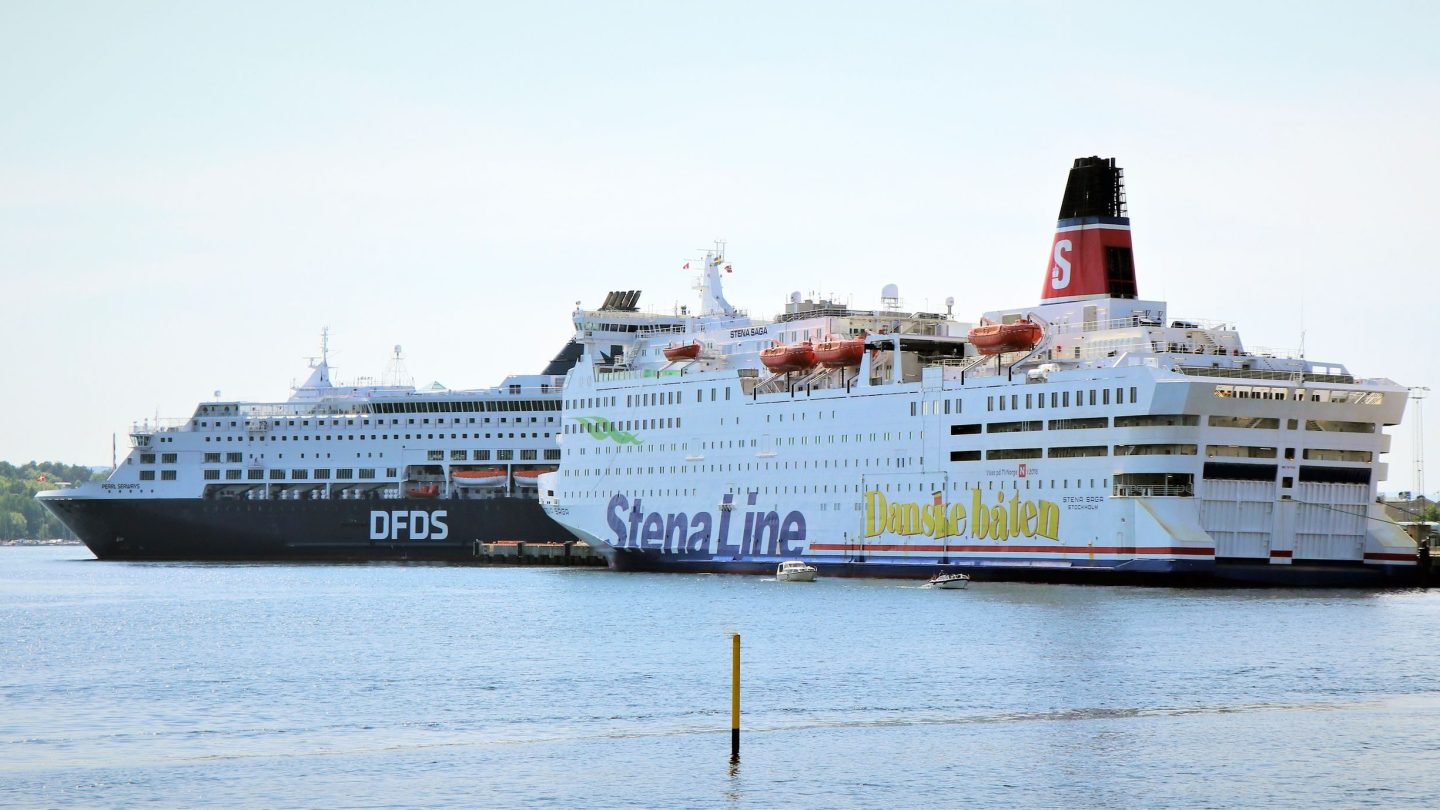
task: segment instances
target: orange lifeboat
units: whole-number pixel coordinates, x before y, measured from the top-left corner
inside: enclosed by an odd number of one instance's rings
[[[460,470],[451,471],[451,479],[456,486],[470,488],[487,488],[503,486],[507,483],[507,476],[504,470],[499,468],[481,468],[483,469]]]
[[[701,349],[701,344],[697,341],[689,344],[666,346],[663,351],[666,359],[670,361],[687,360],[691,360],[695,359],[699,356]]]
[[[819,363],[827,368],[837,368],[857,366],[861,363],[865,349],[864,337],[845,339],[832,336],[817,344],[815,348],[815,358]]]
[[[784,373],[808,370],[816,364],[816,354],[810,342],[806,341],[801,343],[789,345],[779,343],[760,351],[760,360],[771,372]]]
[[[439,484],[429,484],[427,485],[418,485],[410,488],[406,491],[406,495],[412,498],[433,499],[438,497],[439,491]]]
[[[514,478],[517,485],[524,487],[533,487],[538,485],[538,477],[547,472],[553,472],[555,468],[538,469],[518,470],[514,472]]]
[[[1039,343],[1043,335],[1043,331],[1040,325],[1029,320],[1023,319],[1007,324],[989,324],[976,327],[970,330],[968,334],[969,340],[981,354],[988,355],[1031,350]]]

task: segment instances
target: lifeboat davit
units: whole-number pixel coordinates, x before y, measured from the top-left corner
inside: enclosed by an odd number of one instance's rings
[[[837,338],[833,336],[817,344],[814,352],[816,360],[826,368],[834,368],[851,367],[860,365],[865,349],[865,340],[862,336],[849,339]]]
[[[439,484],[429,484],[427,485],[417,485],[410,488],[406,491],[406,495],[412,498],[433,499],[438,497],[439,491]]]
[[[666,359],[670,361],[687,360],[691,360],[695,359],[699,356],[701,349],[701,344],[697,341],[689,344],[666,346],[663,351]]]
[[[507,475],[503,469],[497,468],[486,468],[470,470],[456,470],[451,472],[451,479],[456,486],[468,488],[491,488],[504,486],[507,481]]]
[[[760,360],[771,372],[784,373],[807,370],[816,365],[816,354],[810,341],[789,345],[777,344],[760,351]]]
[[[1031,350],[1039,343],[1043,335],[1043,331],[1039,324],[1029,320],[1023,319],[1007,324],[991,324],[979,326],[970,330],[968,334],[969,341],[981,354],[988,355]]]

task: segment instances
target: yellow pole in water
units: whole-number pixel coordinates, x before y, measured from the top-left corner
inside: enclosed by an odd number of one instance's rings
[[[739,757],[740,737],[740,647],[741,643],[740,634],[736,633],[732,635],[732,696],[731,729],[731,757]]]

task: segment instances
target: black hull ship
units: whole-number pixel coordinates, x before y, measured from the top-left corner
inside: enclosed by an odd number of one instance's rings
[[[131,450],[106,479],[41,493],[38,498],[102,560],[407,561],[468,562],[488,558],[495,543],[565,543],[574,539],[540,509],[535,495],[538,476],[555,468],[562,378],[579,353],[568,345],[541,374],[511,376],[492,389],[452,390],[436,384],[417,390],[405,374],[398,346],[385,381],[340,386],[332,383],[324,338],[320,358],[312,363],[308,379],[285,402],[202,402],[188,419],[140,423],[130,431]]]

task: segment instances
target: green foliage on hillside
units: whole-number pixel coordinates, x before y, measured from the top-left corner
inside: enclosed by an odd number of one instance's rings
[[[96,476],[89,468],[53,462],[31,462],[17,467],[7,462],[0,462],[0,540],[64,538],[74,538],[72,534],[33,497],[37,492],[56,488],[64,484],[74,484],[90,480]]]

